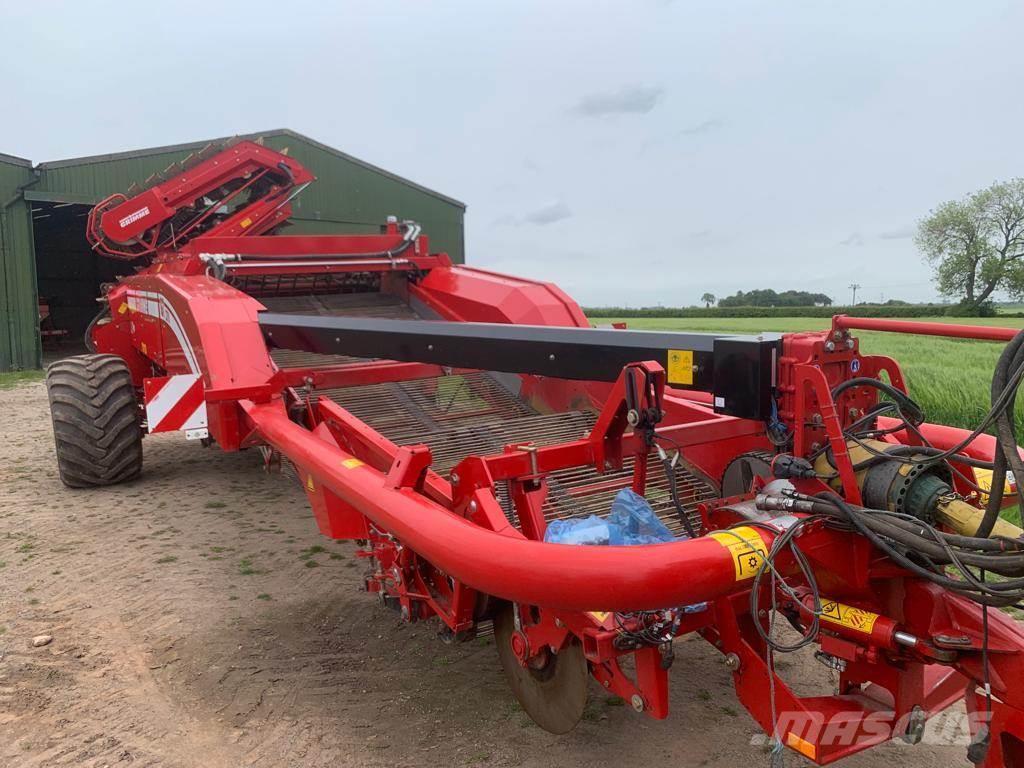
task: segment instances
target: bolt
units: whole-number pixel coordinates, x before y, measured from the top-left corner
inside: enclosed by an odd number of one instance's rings
[[[843,334],[842,330],[838,330],[834,331],[833,336],[834,340],[838,341],[842,339],[843,338]]]
[[[855,343],[854,339],[850,338],[848,338],[845,343],[846,347],[846,348],[851,350],[855,348]]]
[[[336,343],[340,343],[340,337],[335,337],[335,341]]]
[[[478,503],[474,500],[469,503],[468,508],[469,513],[475,513],[478,508]]]
[[[564,626],[563,622],[559,619],[556,618],[554,623],[556,627],[561,628]]]
[[[549,360],[552,361],[553,361],[556,359],[554,354],[550,354],[549,356]]]
[[[740,658],[734,653],[730,653],[725,656],[724,663],[727,668],[734,672],[738,672],[741,665]]]
[[[450,476],[451,483],[455,485],[458,485],[460,480],[458,474],[453,472]]]
[[[610,686],[610,681],[606,680],[603,682],[604,687],[609,688]]]
[[[428,344],[427,346],[427,350],[429,351],[433,351],[434,347],[433,344]]]
[[[927,713],[919,706],[915,706],[909,715],[905,733],[901,736],[904,742],[910,744],[916,744],[920,743],[924,735],[927,722]]]
[[[634,710],[638,712],[643,712],[645,708],[643,698],[638,694],[634,694],[631,698],[631,704]]]
[[[760,609],[758,613],[759,617],[762,618],[766,618],[768,614],[766,610],[764,609]]]
[[[826,351],[831,352],[835,350],[835,344],[834,342],[830,340],[825,343],[824,347]]]

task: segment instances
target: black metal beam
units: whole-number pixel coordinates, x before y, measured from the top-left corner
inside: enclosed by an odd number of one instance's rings
[[[687,333],[479,323],[313,316],[263,312],[258,319],[270,346],[320,353],[428,363],[464,368],[537,375],[576,380],[615,381],[625,364],[654,359],[665,367],[670,386],[722,394],[731,388],[744,398],[757,401],[757,405],[744,404],[738,412],[725,403],[718,410],[757,418],[774,382],[772,350],[777,350],[779,335],[745,336],[704,333]],[[715,367],[730,371],[729,382],[716,382]]]

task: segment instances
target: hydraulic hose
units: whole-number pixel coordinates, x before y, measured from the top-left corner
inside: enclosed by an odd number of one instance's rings
[[[976,532],[976,536],[983,537],[989,536],[998,518],[1002,505],[1007,468],[1011,468],[1017,481],[1016,488],[1020,505],[1024,510],[1024,465],[1018,451],[1015,420],[1015,407],[1018,382],[1012,382],[1013,390],[1005,407],[998,412],[995,419],[997,444],[994,460],[993,472],[985,514]],[[1011,384],[1009,378],[1012,371],[1016,371],[1024,362],[1024,331],[1021,331],[1008,343],[1001,354],[992,380],[991,391],[992,403],[994,407]]]

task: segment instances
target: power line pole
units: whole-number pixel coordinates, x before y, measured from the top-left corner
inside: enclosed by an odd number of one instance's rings
[[[856,306],[856,294],[857,290],[861,288],[861,284],[853,283],[848,286],[852,291],[852,297],[851,306]]]

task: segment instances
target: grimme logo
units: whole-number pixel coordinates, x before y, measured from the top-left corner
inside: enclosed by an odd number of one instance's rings
[[[122,229],[146,216],[151,212],[147,205],[146,206],[119,220],[118,224]]]

